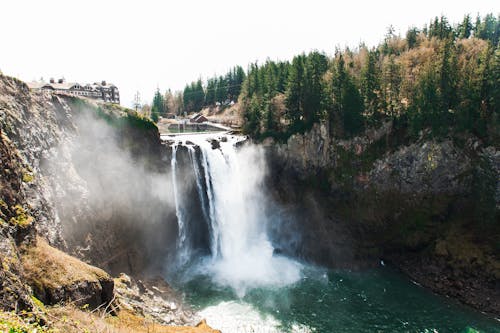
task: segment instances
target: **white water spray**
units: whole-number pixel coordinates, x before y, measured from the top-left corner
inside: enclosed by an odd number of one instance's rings
[[[267,227],[270,222],[266,216],[266,198],[263,192],[263,182],[267,168],[262,149],[250,144],[237,150],[235,145],[244,138],[237,136],[227,136],[227,142],[219,141],[220,147],[213,150],[209,135],[176,136],[177,144],[184,144],[188,140],[201,148],[200,163],[204,170],[203,174],[204,182],[198,178],[196,182],[204,215],[208,216],[210,237],[211,259],[205,261],[202,270],[210,273],[214,282],[220,285],[232,287],[241,298],[249,288],[264,286],[284,286],[295,282],[300,279],[301,265],[291,260],[274,254],[274,249],[267,235]],[[193,164],[195,177],[201,178],[202,174],[193,148],[188,146]],[[179,221],[179,230],[181,230],[181,221]],[[176,209],[180,207],[176,201]],[[176,190],[176,185],[174,180],[174,190]],[[182,212],[177,216],[182,218]]]
[[[172,150],[171,166],[172,172],[172,179],[174,194],[175,207],[176,211],[176,215],[178,223],[178,241],[176,247],[177,247],[178,259],[181,264],[185,264],[188,259],[188,255],[186,247],[186,230],[184,214],[182,207],[181,209],[177,180],[177,147],[175,144],[171,146]]]

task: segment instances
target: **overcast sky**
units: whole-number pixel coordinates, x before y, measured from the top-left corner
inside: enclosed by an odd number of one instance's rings
[[[436,15],[444,14],[453,22],[461,21],[465,13],[485,15],[490,12],[497,14],[500,10],[498,0],[459,1],[455,0],[384,1],[258,0],[200,0],[160,1],[146,0],[136,1],[88,0],[82,1],[56,0],[2,0],[0,4],[0,70],[5,74],[15,76],[27,81],[40,78],[61,77],[82,83],[106,80],[117,85],[121,92],[121,105],[130,106],[136,91],[140,91],[143,102],[150,102],[157,85],[163,91],[170,87],[174,90],[182,89],[187,82],[225,72],[234,65],[242,65],[245,69],[250,62],[257,61],[290,59],[297,53],[318,50],[332,54],[336,46],[357,46],[362,41],[371,46],[376,45],[383,37],[389,25],[393,25],[398,33],[404,34],[409,26],[420,27]]]

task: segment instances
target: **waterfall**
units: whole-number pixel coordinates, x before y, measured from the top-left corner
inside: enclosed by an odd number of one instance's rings
[[[178,259],[181,264],[184,264],[188,259],[188,255],[186,245],[186,230],[184,212],[181,206],[179,193],[177,181],[177,145],[171,145],[172,150],[171,167],[172,180],[176,213],[178,224],[178,238],[176,248],[177,246]]]
[[[230,135],[218,142],[218,147],[213,148],[210,135],[176,136],[176,144],[172,145],[172,175],[174,179],[174,191],[177,191],[176,166],[176,145],[187,145],[199,200],[188,199],[199,204],[210,234],[210,257],[203,261],[203,270],[209,273],[213,281],[223,286],[230,286],[242,297],[248,288],[266,285],[284,285],[298,281],[301,268],[299,264],[284,257],[274,255],[274,249],[267,234],[267,228],[270,221],[266,212],[268,208],[263,182],[267,168],[262,148],[253,145],[237,148],[236,144],[244,138]],[[176,207],[179,226],[179,244],[183,244],[188,236],[184,233],[190,232],[186,225],[193,225],[186,222],[182,207],[187,205],[178,203],[180,196],[176,194]],[[198,160],[193,144],[200,148],[200,157]],[[182,249],[180,255],[184,256],[189,251]]]
[[[209,212],[207,210],[206,200],[202,183],[202,174],[201,176],[199,165],[197,161],[196,155],[196,151],[194,147],[190,145],[190,146],[187,147],[192,165],[194,171],[197,189],[197,192],[200,199],[202,211],[204,216],[205,220],[210,220]]]

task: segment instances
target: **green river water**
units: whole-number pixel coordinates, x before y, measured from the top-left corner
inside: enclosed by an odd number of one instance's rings
[[[309,267],[303,270],[301,280],[291,285],[278,288],[273,287],[249,289],[244,297],[240,298],[229,288],[215,285],[208,276],[198,276],[184,284],[182,288],[186,294],[186,301],[201,313],[213,327],[221,329],[223,333],[230,332],[260,332],[264,333],[279,332],[468,332],[500,332],[500,321],[473,310],[445,297],[438,296],[410,281],[405,277],[388,267],[358,272],[327,270]]]

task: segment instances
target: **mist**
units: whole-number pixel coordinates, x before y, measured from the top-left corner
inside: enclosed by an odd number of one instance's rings
[[[171,181],[170,169],[163,152],[153,157],[148,152],[148,148],[144,146],[144,152],[138,153],[130,148],[144,143],[136,136],[144,133],[134,133],[132,128],[126,130],[116,127],[95,115],[94,110],[84,110],[73,115],[75,130],[69,133],[65,139],[61,141],[50,157],[41,164],[45,174],[51,175],[50,180],[58,217],[70,250],[89,261],[112,272],[143,273],[147,271],[160,272],[165,264],[164,257],[175,242],[177,224],[175,220],[175,209]]]
[[[288,244],[276,234],[271,239],[269,230],[287,224],[282,220],[286,215],[275,204],[267,194],[265,181],[268,170],[265,153],[262,147],[248,143],[240,145],[244,137],[225,135],[199,135],[177,136],[171,144],[175,169],[178,178],[176,184],[184,184],[183,192],[179,191],[176,197],[179,221],[186,234],[181,236],[177,246],[180,257],[177,262],[178,270],[184,270],[183,280],[189,280],[200,275],[208,275],[212,282],[222,287],[229,287],[241,298],[251,289],[268,286],[281,287],[295,282],[301,278],[301,264],[280,254],[282,250],[281,244]],[[202,227],[207,228],[208,247],[200,257],[199,244],[190,237]],[[183,171],[183,176],[179,178],[178,171]],[[212,140],[217,142],[214,147]],[[184,156],[184,163],[180,160]]]

